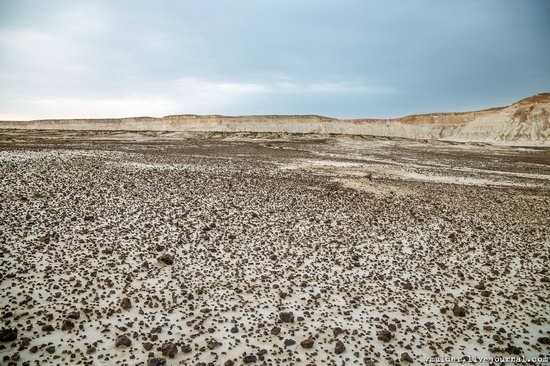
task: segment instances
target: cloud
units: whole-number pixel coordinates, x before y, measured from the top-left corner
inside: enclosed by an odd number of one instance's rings
[[[247,113],[247,106],[272,98],[293,98],[319,94],[334,96],[338,94],[361,94],[390,93],[395,92],[395,88],[385,87],[377,88],[364,85],[344,82],[336,83],[322,83],[294,81],[287,77],[283,81],[277,80],[241,82],[236,80],[189,77],[184,77],[164,85],[157,85],[149,89],[134,90],[126,95],[107,98],[97,98],[61,96],[35,99],[25,102],[14,102],[13,111],[5,110],[0,115],[0,119],[82,118],[122,117],[146,115],[160,117],[164,115],[190,113],[195,114],[228,113],[237,110]],[[21,114],[16,112],[19,108],[32,111],[32,113]]]
[[[41,1],[32,0],[0,1],[0,118],[37,118],[79,116],[163,115],[177,113],[226,114],[273,113],[288,114],[313,113],[344,117],[371,116],[387,117],[438,110],[469,110],[503,104],[549,88],[550,76],[546,60],[550,57],[546,14],[547,2],[536,2],[522,7],[512,0],[464,1],[442,5],[431,0],[419,0],[418,4],[397,7],[391,2],[352,0],[344,5],[331,1],[300,4],[289,0],[255,2],[211,0],[196,2],[168,0],[159,3],[139,0],[98,0],[91,2],[63,0]]]
[[[346,82],[318,82],[308,83],[290,82],[286,81],[284,82],[277,82],[273,83],[271,90],[281,92],[319,93],[357,93],[380,94],[394,93],[398,90],[393,87],[378,87],[361,84]]]
[[[164,116],[162,115],[173,113],[175,109],[174,101],[162,97],[144,98],[96,99],[70,98],[49,98],[32,101],[24,104],[25,108],[22,108],[15,103],[13,111],[0,112],[0,120],[23,120],[57,118],[115,118],[137,116]],[[19,110],[28,110],[33,112],[25,113],[20,113]]]

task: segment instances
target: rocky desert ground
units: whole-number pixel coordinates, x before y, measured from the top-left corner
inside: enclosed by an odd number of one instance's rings
[[[439,361],[447,365],[462,360],[511,364],[515,357],[531,364],[545,364],[550,352],[550,149],[349,136],[233,133],[26,131],[0,130],[0,316],[0,361],[7,365],[390,365],[427,364]]]

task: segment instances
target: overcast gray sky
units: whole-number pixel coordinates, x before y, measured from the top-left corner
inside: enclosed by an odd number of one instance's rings
[[[211,114],[318,114],[339,117],[389,117],[426,112],[470,110],[507,104],[532,94],[550,90],[550,0],[420,0],[411,1],[325,0],[233,0],[161,1],[118,0],[92,1],[62,0],[0,0],[0,119],[16,119],[85,117],[156,116],[185,113]]]

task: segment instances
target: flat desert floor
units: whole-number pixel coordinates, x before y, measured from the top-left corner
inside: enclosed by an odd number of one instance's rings
[[[3,364],[34,365],[124,365],[321,365],[428,364],[427,357],[521,357],[541,365],[550,352],[550,149],[507,147],[355,137],[242,134],[211,134],[0,131],[0,312],[1,318],[0,359]]]

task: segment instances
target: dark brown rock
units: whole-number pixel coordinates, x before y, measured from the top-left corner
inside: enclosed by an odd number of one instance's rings
[[[149,358],[147,362],[147,366],[164,366],[166,363],[166,359],[162,358]]]
[[[248,364],[249,363],[253,363],[257,362],[257,357],[254,355],[248,355],[244,357],[243,358],[243,362]]]
[[[125,310],[126,310],[130,309],[132,305],[131,302],[130,298],[126,297],[125,297],[121,299],[120,303],[120,307]]]
[[[291,312],[280,312],[279,316],[280,320],[284,323],[293,323],[294,321],[294,314]]]
[[[467,315],[466,309],[463,307],[456,305],[455,305],[453,309],[453,314],[458,317],[463,317]]]
[[[17,337],[18,331],[15,329],[11,329],[7,328],[9,329],[4,329],[0,330],[0,342],[8,342],[13,341],[18,338]]]
[[[73,329],[75,325],[71,320],[65,319],[62,324],[61,330],[65,331]]]
[[[158,256],[158,261],[163,263],[167,265],[172,265],[174,262],[174,258],[172,255],[168,254],[164,254],[159,257]]]
[[[380,330],[377,335],[377,339],[384,342],[389,342],[393,338],[393,334],[388,330]]]
[[[173,343],[171,342],[167,342],[160,348],[160,352],[161,351],[163,356],[170,358],[174,358],[178,351],[178,350],[177,346]]]
[[[339,340],[338,340],[335,345],[335,347],[334,351],[336,354],[340,354],[344,352],[346,349],[346,348],[343,342]]]
[[[308,349],[313,347],[314,343],[314,339],[313,339],[310,337],[300,342],[300,344],[303,348]]]
[[[115,341],[115,347],[127,347],[131,346],[131,339],[124,335],[117,337]]]

